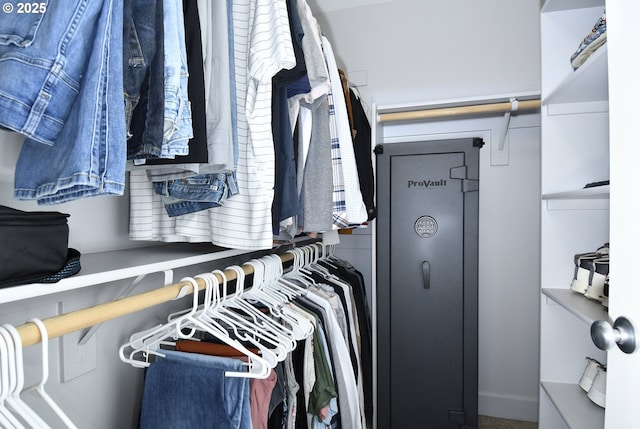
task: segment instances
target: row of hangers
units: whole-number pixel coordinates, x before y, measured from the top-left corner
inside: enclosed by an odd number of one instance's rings
[[[42,375],[38,383],[26,388],[24,386],[25,379],[22,341],[17,329],[11,325],[7,324],[0,325],[0,426],[4,429],[49,429],[50,427],[40,415],[22,399],[22,394],[31,394],[46,404],[67,428],[77,429],[73,423],[45,390],[45,385],[48,379],[48,336],[46,328],[43,322],[36,318],[28,320],[37,326],[40,332],[42,340]]]
[[[285,274],[281,257],[277,255],[267,255],[245,263],[253,273],[252,284],[245,289],[246,274],[242,266],[236,265],[227,268],[236,275],[235,292],[228,293],[228,280],[224,271],[217,270],[181,279],[189,284],[194,292],[198,290],[197,278],[205,282],[204,298],[200,304],[198,293],[194,293],[190,309],[168,315],[166,323],[132,334],[129,340],[120,347],[119,354],[122,361],[136,367],[144,368],[149,366],[153,356],[163,357],[162,348],[175,346],[177,340],[197,339],[197,333],[208,334],[241,353],[246,359],[247,371],[227,371],[225,375],[232,377],[267,378],[272,369],[296,347],[297,342],[312,335],[314,327],[310,320],[304,317],[291,302],[307,293],[306,287],[316,284],[310,276],[313,270],[328,276],[328,271],[317,263],[322,260],[330,264],[333,256],[333,247],[320,244],[313,244],[286,251],[293,256],[291,268]]]
[[[178,339],[193,339],[197,332],[205,332],[246,356],[247,372],[226,372],[227,377],[267,378],[273,368],[295,348],[297,342],[313,334],[314,325],[291,305],[295,299],[308,293],[307,288],[316,284],[310,276],[314,271],[327,275],[326,269],[317,263],[331,264],[334,247],[317,243],[286,251],[292,258],[292,265],[285,274],[281,256],[269,255],[244,263],[253,273],[251,287],[245,287],[246,275],[242,266],[235,265],[227,269],[236,274],[236,286],[234,292],[229,292],[226,271],[217,270],[184,279],[194,291],[198,290],[197,278],[206,284],[201,304],[198,293],[194,293],[190,309],[168,315],[166,323],[132,334],[129,341],[120,347],[119,354],[123,361],[137,367],[149,367],[151,355],[162,356],[162,346],[173,346]],[[7,324],[0,325],[0,427],[8,429],[50,429],[46,419],[55,416],[67,428],[76,429],[75,425],[44,389],[49,373],[47,328],[40,319],[34,318],[28,320],[36,326],[41,336],[42,372],[39,383],[25,388],[25,379],[22,342],[20,334],[14,326]],[[31,402],[50,411],[43,417],[22,398],[28,395]]]

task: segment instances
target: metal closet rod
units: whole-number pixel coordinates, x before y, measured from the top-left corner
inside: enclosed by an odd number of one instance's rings
[[[126,297],[94,306],[55,316],[42,320],[46,328],[49,338],[55,338],[81,329],[85,329],[97,324],[146,309],[178,298],[193,293],[192,282],[184,281],[154,290]],[[28,322],[16,328],[21,338],[23,347],[34,345],[43,341],[36,323]],[[228,282],[237,278],[236,272],[226,268],[223,272]],[[290,253],[279,254],[283,264],[294,259],[294,255]],[[241,265],[245,275],[253,274],[253,268],[249,265]],[[205,281],[196,277],[198,291],[205,289]],[[215,274],[221,284],[223,280],[219,274]],[[229,292],[235,291],[230,288]]]
[[[539,109],[542,102],[538,99],[517,101],[517,108],[514,109],[514,104],[510,101],[494,103],[464,106],[426,109],[402,112],[382,113],[378,114],[378,121],[382,122],[440,118],[469,115],[495,113],[500,113]]]

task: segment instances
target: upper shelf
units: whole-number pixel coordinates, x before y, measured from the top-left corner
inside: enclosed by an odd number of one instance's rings
[[[160,273],[182,267],[186,267],[250,253],[257,253],[244,250],[222,248],[206,243],[172,243],[138,248],[81,254],[81,271],[77,274],[54,283],[38,283],[9,287],[0,289],[0,304],[79,289],[153,273]],[[302,237],[295,240],[297,242],[308,240]],[[173,278],[169,277],[169,282],[173,282]]]
[[[584,199],[608,199],[610,192],[610,185],[602,185],[604,186],[599,186],[574,190],[550,193],[546,193],[542,195],[542,200],[561,200]]]
[[[608,314],[601,304],[585,297],[568,289],[543,288],[541,293],[563,307],[581,320],[590,325],[597,320],[608,320]]]
[[[599,6],[604,6],[606,0],[546,0],[543,5],[541,11],[541,13],[584,8],[594,7]]]
[[[541,101],[544,105],[601,101],[608,101],[608,60],[607,45],[606,43],[595,51],[582,66],[570,74],[553,90]]]
[[[547,210],[565,210],[569,209],[578,210],[609,210],[609,201],[610,185],[559,192],[547,193],[542,194],[542,200],[545,201]]]

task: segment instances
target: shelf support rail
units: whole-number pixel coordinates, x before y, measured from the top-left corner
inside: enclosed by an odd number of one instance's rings
[[[511,106],[510,110],[505,111],[504,116],[501,135],[499,143],[498,150],[500,151],[504,150],[505,143],[507,136],[510,123],[511,116],[511,112],[518,111],[519,106],[519,102],[517,98],[511,98],[510,100]]]
[[[135,288],[143,279],[147,277],[148,273],[146,274],[142,274],[136,277],[127,288],[120,293],[116,299],[120,299],[130,295]],[[93,337],[103,323],[99,323],[92,326],[81,338],[77,344],[81,346],[84,345]],[[168,286],[174,282],[174,273],[172,269],[162,271],[164,274],[164,286]],[[179,295],[176,299],[180,298]]]

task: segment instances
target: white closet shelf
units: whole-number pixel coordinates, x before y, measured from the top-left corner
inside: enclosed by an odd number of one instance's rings
[[[549,288],[543,288],[542,292],[545,296],[564,308],[589,325],[598,320],[609,320],[608,313],[599,302],[587,298],[569,289]]]
[[[82,254],[80,259],[81,269],[79,273],[55,283],[38,283],[9,287],[0,289],[0,304],[84,288],[119,280],[131,278],[141,275],[159,272],[208,262],[249,253],[247,250],[227,249],[218,247],[205,243],[171,243],[137,248]]]
[[[609,185],[595,187],[542,194],[542,200],[545,201],[547,210],[609,210]]]
[[[600,6],[604,6],[604,0],[546,0],[542,7],[541,12],[551,12],[584,8],[587,8]]]
[[[542,100],[542,104],[546,105],[587,102],[603,102],[608,100],[608,85],[605,84],[608,80],[608,51],[606,43],[591,55],[583,65],[576,70],[571,72],[565,79]]]
[[[604,186],[599,186],[559,192],[546,193],[542,194],[542,200],[562,200],[595,199],[608,199],[610,192],[610,185],[602,185]]]
[[[581,389],[577,384],[562,383],[543,381],[541,384],[550,399],[554,404],[569,428],[572,429],[601,429],[604,425],[604,410],[592,402],[587,396],[586,392]]]

